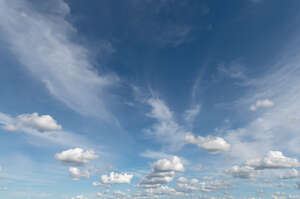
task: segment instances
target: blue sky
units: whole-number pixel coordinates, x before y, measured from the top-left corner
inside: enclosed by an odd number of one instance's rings
[[[76,1],[72,0],[0,0],[0,184],[0,198],[53,199],[140,198],[255,199],[264,198],[283,199],[300,198],[300,135],[300,78],[299,0],[259,0],[222,1],[214,0],[127,0],[121,1],[103,0]]]

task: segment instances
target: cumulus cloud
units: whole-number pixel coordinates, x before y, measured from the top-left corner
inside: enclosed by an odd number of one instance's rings
[[[81,166],[87,164],[92,160],[98,159],[99,155],[95,154],[96,153],[92,150],[87,150],[85,151],[81,148],[73,148],[75,149],[70,149],[62,152],[55,155],[55,159],[60,161],[62,163],[68,165]]]
[[[69,173],[72,179],[72,180],[76,181],[80,180],[81,177],[88,178],[90,177],[89,171],[87,170],[82,172],[79,168],[74,167],[70,167],[69,169]]]
[[[172,181],[176,174],[176,172],[183,172],[186,170],[185,169],[180,158],[176,156],[174,156],[170,159],[161,159],[152,164],[152,169],[150,173],[145,177],[142,180],[138,186],[138,187],[145,188],[153,188],[158,187],[163,184],[166,184]]]
[[[254,168],[247,166],[243,166],[241,167],[236,165],[231,168],[227,170],[227,173],[231,174],[233,177],[249,179],[252,178],[254,178],[255,170]]]
[[[284,156],[282,152],[278,151],[270,151],[262,158],[253,159],[245,161],[245,165],[253,168],[258,170],[267,169],[271,169],[288,168],[292,168],[299,167],[300,165],[297,159]]]
[[[130,184],[133,177],[133,175],[132,174],[122,173],[118,173],[112,172],[108,175],[102,175],[101,178],[101,182],[104,184]]]
[[[99,74],[94,66],[91,53],[87,47],[75,42],[76,34],[76,28],[65,19],[70,13],[70,6],[62,0],[57,0],[46,3],[44,6],[48,6],[47,12],[40,11],[30,4],[30,1],[22,0],[2,0],[0,3],[0,28],[2,37],[6,42],[8,48],[16,57],[19,62],[37,79],[43,83],[51,95],[72,109],[84,115],[90,115],[102,118],[107,119],[112,117],[105,104],[103,96],[107,97],[109,93],[104,91],[110,86],[115,85],[118,80],[117,76],[109,75]]]
[[[186,143],[192,144],[196,144],[198,147],[207,151],[210,153],[215,154],[221,152],[226,152],[230,150],[230,144],[226,142],[223,138],[219,137],[211,136],[204,137],[200,136],[196,137],[192,134],[186,134],[184,139]]]
[[[252,111],[256,111],[258,108],[262,108],[271,107],[275,105],[276,104],[272,101],[268,99],[263,99],[265,100],[257,100],[255,104],[250,106],[250,110]]]
[[[34,129],[38,131],[56,131],[62,129],[61,125],[58,124],[56,120],[55,120],[49,115],[39,115],[37,112],[30,114],[23,114],[19,115],[14,118],[9,118],[8,121],[4,122],[2,128],[7,131],[19,131],[25,128],[30,128]]]

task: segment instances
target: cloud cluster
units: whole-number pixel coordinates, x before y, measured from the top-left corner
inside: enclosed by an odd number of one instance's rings
[[[71,149],[60,152],[62,153],[58,153],[55,155],[55,159],[66,165],[81,166],[87,164],[92,160],[98,159],[99,155],[95,154],[95,152],[91,150],[87,150],[85,151],[81,148],[73,148],[75,149]]]
[[[158,187],[163,184],[166,184],[172,181],[176,174],[176,172],[183,172],[186,170],[185,169],[180,158],[176,156],[174,156],[170,159],[161,159],[152,164],[152,169],[150,173],[145,177],[142,180],[138,186],[142,188],[153,188]]]
[[[300,177],[300,175],[299,171],[293,168],[293,169],[287,171],[286,173],[279,176],[280,179],[292,179]]]
[[[255,173],[255,169],[251,167],[247,166],[243,166],[241,167],[236,165],[234,166],[226,171],[226,172],[230,174],[234,177],[240,178],[251,179],[249,178],[254,178]]]
[[[262,108],[271,107],[275,105],[276,104],[272,101],[268,99],[263,99],[265,100],[257,100],[255,104],[250,106],[250,110],[252,111],[256,111],[258,108]]]
[[[219,137],[211,136],[204,137],[200,136],[196,137],[192,134],[188,134],[186,135],[185,136],[185,142],[191,144],[195,144],[200,148],[205,150],[212,154],[215,154],[221,152],[226,152],[230,150],[230,144],[226,142],[223,138]]]
[[[132,174],[122,173],[118,173],[112,172],[108,175],[102,175],[101,178],[101,182],[104,184],[130,184],[133,177],[133,175]]]
[[[37,112],[30,114],[21,114],[14,118],[10,118],[9,120],[4,123],[2,128],[7,131],[19,131],[24,129],[25,128],[29,128],[34,129],[38,131],[54,131],[61,130],[61,125],[57,124],[57,121],[53,119],[50,115],[39,115]]]
[[[194,191],[199,190],[199,183],[198,179],[195,178],[191,179],[190,180],[184,177],[179,177],[177,180],[177,182],[175,186],[176,186],[176,190],[180,192],[186,192],[188,193]]]

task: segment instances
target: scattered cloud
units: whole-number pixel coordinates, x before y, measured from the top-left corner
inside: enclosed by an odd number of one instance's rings
[[[133,177],[133,175],[132,174],[124,173],[116,173],[112,172],[108,175],[102,175],[101,178],[101,182],[104,184],[130,184]]]
[[[255,169],[251,167],[247,166],[243,166],[241,167],[236,165],[234,166],[226,171],[226,172],[230,174],[234,177],[241,178],[250,179],[256,177],[254,176],[255,174]]]
[[[81,177],[88,178],[90,177],[89,171],[87,170],[82,172],[79,168],[75,167],[70,167],[69,169],[69,173],[73,181],[77,181],[80,180]]]
[[[210,136],[204,137],[200,136],[196,137],[192,134],[188,134],[186,135],[185,136],[185,142],[191,144],[195,144],[200,148],[205,150],[212,154],[216,154],[220,152],[228,152],[230,149],[230,144],[226,142],[223,138],[219,137]]]
[[[274,102],[268,99],[263,99],[265,100],[257,100],[255,104],[250,106],[250,109],[251,111],[255,111],[259,108],[265,108],[274,106],[275,104]]]
[[[95,154],[95,152],[91,150],[87,150],[85,151],[81,148],[73,148],[75,149],[70,149],[62,152],[55,155],[55,159],[66,165],[81,166],[87,164],[92,160],[98,159],[99,155]]]

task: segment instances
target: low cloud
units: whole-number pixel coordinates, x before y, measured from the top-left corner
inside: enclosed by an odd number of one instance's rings
[[[81,166],[87,164],[92,160],[98,159],[99,155],[95,154],[95,152],[91,150],[87,150],[85,151],[81,148],[73,148],[75,149],[70,149],[62,152],[55,155],[55,159],[66,165]]]

